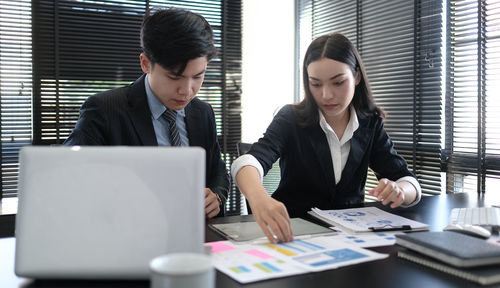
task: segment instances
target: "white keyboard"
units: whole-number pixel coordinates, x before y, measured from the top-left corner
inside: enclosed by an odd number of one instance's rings
[[[490,207],[474,207],[472,208],[455,208],[451,211],[449,223],[464,225],[465,224],[485,226],[498,227],[500,226],[500,208]]]

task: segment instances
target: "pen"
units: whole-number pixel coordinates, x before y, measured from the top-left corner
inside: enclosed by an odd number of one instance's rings
[[[387,225],[386,226],[376,227],[369,227],[367,228],[374,232],[389,231],[406,230],[410,230],[412,229],[410,225],[395,226]]]

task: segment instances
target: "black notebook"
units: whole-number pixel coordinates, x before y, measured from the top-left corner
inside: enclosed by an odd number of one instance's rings
[[[443,272],[474,282],[484,285],[494,284],[500,282],[500,265],[483,266],[479,267],[465,268],[461,268],[452,266],[416,252],[407,250],[398,252],[398,257],[435,269],[439,271]]]
[[[396,235],[396,244],[418,252],[456,267],[474,267],[486,265],[500,265],[500,246],[489,243],[485,240],[451,231],[445,231],[441,232],[418,232],[400,235]]]

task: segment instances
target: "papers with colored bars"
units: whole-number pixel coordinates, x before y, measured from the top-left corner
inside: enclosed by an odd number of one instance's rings
[[[245,244],[227,241],[209,242],[204,245],[212,248],[212,261],[215,268],[241,283],[247,283],[269,279],[320,271],[386,258],[388,255],[378,253],[334,240],[328,236],[319,236],[305,239],[296,239],[292,242],[272,244],[268,242],[259,244]]]
[[[364,207],[360,208],[356,208],[333,210],[322,210],[317,208],[313,208],[307,213],[333,226],[339,226],[348,230],[354,233],[405,230],[419,231],[428,230],[428,225],[387,212],[375,207]]]

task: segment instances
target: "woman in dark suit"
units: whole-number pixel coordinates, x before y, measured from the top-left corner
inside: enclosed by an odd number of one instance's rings
[[[421,188],[414,175],[410,172],[404,159],[397,154],[389,137],[384,129],[384,113],[374,102],[364,67],[358,52],[351,42],[343,34],[335,33],[317,38],[310,45],[306,53],[303,66],[303,77],[305,96],[300,103],[283,107],[275,117],[262,138],[252,146],[248,153],[238,158],[232,165],[232,174],[241,192],[246,196],[256,220],[271,242],[281,241],[285,242],[293,240],[289,218],[302,216],[313,207],[324,209],[348,208],[362,205],[364,201],[364,190],[368,166],[375,172],[379,181],[378,186],[368,192],[385,205],[392,207],[415,205],[420,200]],[[276,191],[270,198],[262,185],[262,178],[278,158],[280,159],[281,181]]]

